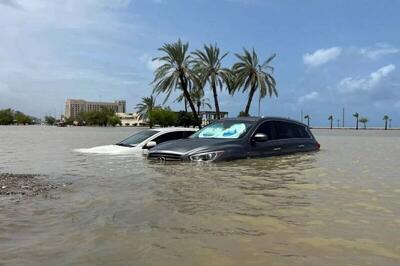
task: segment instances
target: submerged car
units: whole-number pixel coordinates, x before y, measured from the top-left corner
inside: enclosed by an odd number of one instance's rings
[[[249,158],[256,157],[264,157],[288,154],[299,152],[306,152],[319,150],[320,146],[307,126],[299,122],[290,119],[270,117],[262,118],[250,117],[248,118],[222,119],[211,124],[198,131],[190,137],[186,139],[171,141],[158,145],[150,150],[148,154],[149,159],[164,161],[182,161],[211,162]]]
[[[188,137],[198,130],[193,128],[187,128],[173,127],[171,128],[158,128],[145,130],[138,132],[116,144],[93,147],[94,148],[76,149],[75,151],[83,153],[102,154],[125,154],[142,152],[143,150],[147,150],[154,147],[159,144],[167,141],[180,139]]]

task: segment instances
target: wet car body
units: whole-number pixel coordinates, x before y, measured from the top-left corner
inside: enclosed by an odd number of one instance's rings
[[[300,122],[284,118],[270,117],[261,118],[253,117],[249,118],[230,118],[217,121],[209,125],[193,135],[192,137],[163,143],[150,150],[148,156],[149,159],[165,161],[198,161],[211,162],[261,157],[265,157],[303,152],[315,151],[321,148],[308,127]],[[208,127],[219,129],[211,131],[210,137],[201,133],[206,132]],[[231,138],[229,136],[225,137],[223,132],[230,132],[236,135]],[[211,134],[217,131],[216,137]],[[240,136],[240,130],[244,131]]]

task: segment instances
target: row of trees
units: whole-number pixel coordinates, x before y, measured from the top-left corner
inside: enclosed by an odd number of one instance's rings
[[[15,124],[20,125],[28,125],[36,123],[37,119],[33,117],[27,115],[19,111],[17,111],[10,109],[4,109],[0,110],[0,125],[11,125]]]
[[[210,105],[204,98],[204,91],[207,86],[211,91],[217,118],[220,118],[220,107],[218,95],[219,91],[225,90],[232,95],[239,91],[248,93],[248,98],[242,116],[249,116],[251,104],[257,91],[259,95],[259,100],[267,96],[278,95],[276,88],[276,83],[272,74],[274,69],[270,64],[276,55],[274,54],[266,60],[261,62],[255,50],[249,51],[245,48],[242,54],[235,54],[237,61],[231,68],[224,67],[222,62],[229,53],[222,53],[217,45],[204,45],[203,49],[189,52],[189,44],[178,40],[177,42],[164,44],[159,50],[163,55],[152,60],[159,61],[160,65],[155,71],[155,75],[152,85],[154,86],[153,93],[158,95],[162,93],[166,94],[164,103],[169,99],[170,95],[176,91],[179,92],[178,102],[185,101],[185,111],[187,111],[186,106],[189,106],[191,112],[198,126],[202,126],[199,117],[200,107]],[[138,112],[148,116],[155,105],[154,96],[144,98],[142,103],[137,106]]]
[[[366,129],[366,126],[369,121],[370,120],[366,117],[361,117],[358,112],[357,112],[352,115],[356,118],[356,130],[360,129],[359,128],[359,123],[361,123],[364,125],[364,129]],[[384,121],[384,129],[387,130],[389,124],[389,128],[391,128],[391,124],[392,120],[388,115],[384,115],[383,119]],[[334,128],[333,127],[333,123],[334,117],[335,116],[331,115],[328,117],[328,121],[330,121],[330,129]],[[307,120],[307,125],[310,126],[310,122],[311,116],[307,114],[303,118]]]
[[[103,108],[99,111],[89,111],[83,112],[76,118],[78,119],[68,119],[64,122],[67,124],[72,124],[77,121],[78,125],[97,126],[112,126],[121,125],[121,120],[115,115],[114,111],[111,110],[106,108]]]

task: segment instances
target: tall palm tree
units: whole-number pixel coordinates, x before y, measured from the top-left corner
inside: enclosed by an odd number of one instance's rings
[[[174,90],[182,90],[183,94],[189,105],[193,115],[199,127],[201,126],[195,106],[190,96],[190,89],[193,83],[198,83],[198,79],[190,67],[190,63],[191,59],[188,50],[189,44],[179,40],[174,43],[165,43],[161,48],[157,49],[165,54],[164,55],[153,59],[163,64],[155,70],[155,76],[153,81],[154,87],[154,92],[158,94],[163,93],[167,93],[166,101]]]
[[[330,119],[330,129],[334,128],[333,127],[333,118],[334,120],[333,115],[330,115],[328,118],[329,121]]]
[[[143,97],[141,103],[137,104],[135,108],[141,119],[145,120],[149,119],[150,113],[151,111],[157,107],[156,104],[155,98],[151,95],[150,97]],[[152,124],[150,122],[150,128],[152,128]]]
[[[304,119],[307,119],[307,126],[310,127],[310,122],[311,116],[307,114],[307,115],[304,116]]]
[[[224,84],[229,86],[232,74],[230,70],[222,67],[222,61],[229,53],[220,54],[220,50],[215,43],[215,45],[204,45],[204,50],[197,50],[193,52],[194,58],[193,62],[195,71],[199,76],[203,84],[209,84],[213,94],[215,110],[217,119],[221,118],[220,117],[220,109],[219,105],[217,88],[222,89]]]
[[[356,119],[356,130],[358,130],[359,126],[359,113],[357,112],[353,114],[353,117],[357,118]]]
[[[383,119],[385,122],[385,130],[387,130],[388,126],[389,115],[388,117],[388,115],[384,115]]]
[[[197,113],[200,114],[200,110],[201,106],[203,108],[207,107],[210,109],[212,108],[209,102],[209,100],[208,98],[204,98],[204,94],[203,90],[197,89],[195,90],[193,90],[190,92],[191,98],[193,101],[197,106]],[[178,96],[174,102],[181,102],[185,100],[185,99],[183,92],[182,94]],[[186,101],[185,104],[186,106]]]
[[[364,129],[366,129],[366,125],[368,122],[369,121],[367,117],[361,117],[359,120],[360,122],[364,124]]]
[[[254,95],[257,90],[259,90],[260,98],[264,98],[267,94],[271,97],[273,95],[278,96],[276,88],[276,84],[275,80],[271,74],[266,71],[269,70],[273,71],[273,68],[268,64],[275,58],[276,54],[274,54],[263,63],[262,62],[261,66],[259,60],[254,48],[251,54],[248,50],[244,49],[244,54],[235,54],[239,61],[233,65],[233,70],[235,77],[235,89],[242,89],[242,92],[249,91],[248,100],[244,112],[245,115],[249,115],[250,106]]]

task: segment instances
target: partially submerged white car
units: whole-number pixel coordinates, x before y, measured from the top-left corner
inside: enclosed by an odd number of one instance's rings
[[[110,145],[99,146],[91,148],[78,149],[74,150],[77,152],[96,154],[121,154],[140,153],[156,146],[156,145],[167,141],[180,139],[188,137],[198,130],[197,129],[191,128],[172,127],[170,128],[157,128],[144,130],[136,133],[124,140],[116,144]]]

